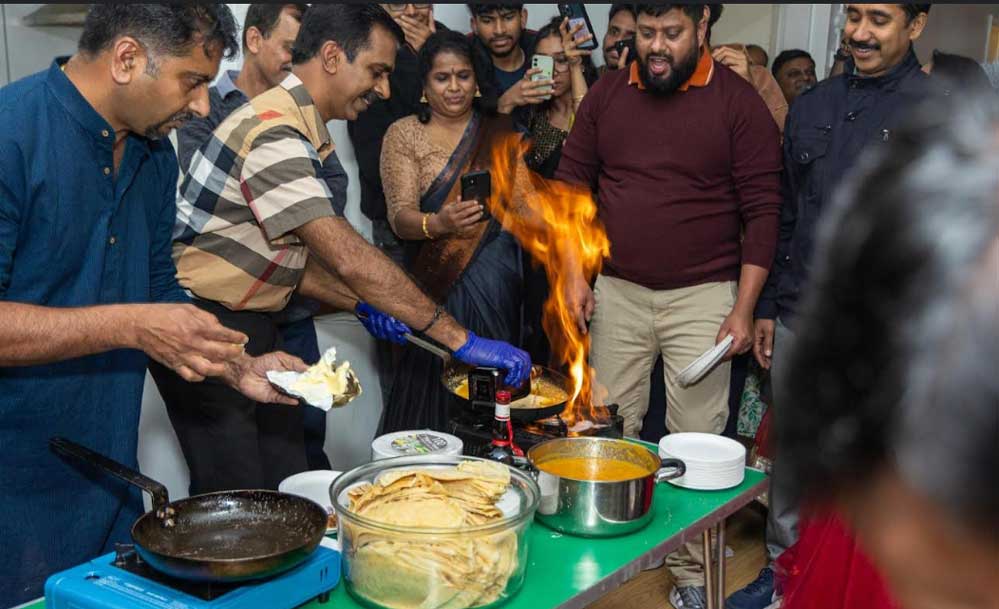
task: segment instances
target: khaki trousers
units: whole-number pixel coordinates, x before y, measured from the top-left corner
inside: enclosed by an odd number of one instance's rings
[[[624,417],[625,436],[637,437],[648,409],[651,370],[660,353],[663,359],[667,401],[666,427],[671,433],[688,432],[723,433],[729,413],[730,362],[721,363],[694,385],[682,389],[675,380],[679,372],[715,344],[718,329],[734,305],[737,293],[737,282],[716,282],[669,290],[652,290],[625,280],[601,275],[597,279],[594,289],[596,305],[590,328],[591,342],[591,365],[595,368],[597,381],[610,392],[605,402],[619,404],[618,413]],[[684,548],[668,556],[666,561],[679,586],[703,585],[703,553],[699,541],[687,543]]]

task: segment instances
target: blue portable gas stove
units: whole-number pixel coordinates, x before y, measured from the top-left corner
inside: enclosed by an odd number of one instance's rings
[[[327,547],[319,546],[304,563],[291,570],[266,580],[225,584],[179,580],[158,572],[141,560],[131,545],[122,544],[118,550],[49,577],[45,586],[46,609],[290,609],[315,599],[327,603],[331,590],[338,584],[340,577],[340,553]]]

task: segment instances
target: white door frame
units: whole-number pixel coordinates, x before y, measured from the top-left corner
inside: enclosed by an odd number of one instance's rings
[[[775,52],[791,49],[801,49],[807,51],[813,58],[816,64],[816,73],[820,80],[825,77],[832,65],[833,56],[839,45],[839,33],[845,21],[841,3],[833,4],[776,4],[774,46]]]

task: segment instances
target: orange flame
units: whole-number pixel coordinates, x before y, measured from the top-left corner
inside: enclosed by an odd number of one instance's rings
[[[597,206],[589,190],[562,182],[545,180],[528,171],[521,161],[530,144],[514,134],[502,140],[492,151],[492,195],[489,202],[490,210],[536,262],[545,266],[551,292],[544,305],[542,325],[551,345],[553,357],[567,372],[573,383],[573,392],[561,416],[570,428],[584,421],[603,422],[608,416],[602,402],[607,393],[596,386],[593,370],[588,364],[590,337],[580,331],[574,319],[566,288],[582,274],[583,280],[590,281],[599,271],[611,248],[603,225],[597,218]],[[533,188],[533,194],[525,188],[518,189],[516,177],[519,170],[521,185],[529,181]]]

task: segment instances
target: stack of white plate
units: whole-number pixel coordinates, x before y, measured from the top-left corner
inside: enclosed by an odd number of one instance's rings
[[[663,437],[659,443],[659,455],[663,458],[673,458],[682,460],[687,468],[684,476],[669,480],[673,485],[696,490],[718,490],[738,486],[744,480],[746,452],[745,447],[737,441],[722,436],[703,433],[675,433]]]

